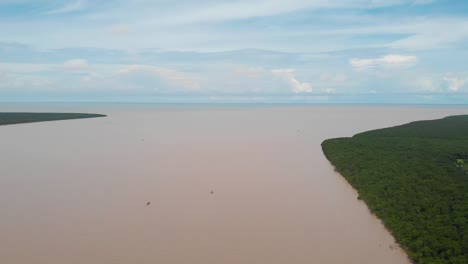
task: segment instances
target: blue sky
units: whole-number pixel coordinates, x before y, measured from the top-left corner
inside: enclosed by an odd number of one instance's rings
[[[460,0],[254,0],[135,0],[131,1],[117,0],[0,0],[0,101],[89,101],[172,102],[335,103],[395,103],[468,104],[468,1]]]

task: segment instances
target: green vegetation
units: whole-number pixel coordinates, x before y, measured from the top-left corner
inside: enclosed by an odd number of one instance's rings
[[[20,113],[8,112],[0,113],[0,125],[5,125],[27,123],[36,122],[51,121],[73,119],[90,118],[99,117],[103,117],[106,115],[96,114],[72,113]]]
[[[405,125],[362,133],[349,138],[330,139],[323,142],[322,147],[325,154],[335,167],[359,193],[359,198],[366,202],[369,208],[386,226],[415,263],[428,264],[438,264],[443,263],[468,264],[468,165],[468,132],[468,116],[454,116],[438,120],[413,122]]]

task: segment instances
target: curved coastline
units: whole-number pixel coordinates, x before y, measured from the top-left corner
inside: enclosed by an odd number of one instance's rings
[[[462,115],[427,121],[418,121],[403,125],[360,133],[350,138],[338,138],[325,140],[322,144],[323,152],[335,169],[358,193],[358,199],[363,200],[373,215],[379,218],[414,263],[463,263],[467,260],[466,223],[468,208],[466,202],[468,190],[468,170],[463,166],[468,160],[467,148],[468,144],[468,116]]]
[[[94,118],[101,117],[105,117],[107,116],[102,114],[80,113],[62,113],[42,112],[44,113],[38,112],[0,112],[0,126],[5,125],[9,125],[30,123],[65,120],[76,119]]]

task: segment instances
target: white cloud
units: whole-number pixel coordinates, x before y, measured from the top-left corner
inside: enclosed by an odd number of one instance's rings
[[[416,5],[423,5],[430,4],[438,0],[413,0],[411,4]]]
[[[352,67],[357,70],[363,70],[371,68],[381,67],[386,68],[405,68],[413,66],[417,64],[418,60],[417,56],[409,56],[394,54],[391,54],[376,58],[364,59],[353,58],[349,62]]]
[[[413,81],[411,83],[414,88],[418,91],[433,93],[453,93],[462,91],[466,88],[468,88],[468,75],[460,73],[444,73],[446,74],[424,75],[426,76],[412,77]]]
[[[446,83],[447,87],[448,90],[452,92],[457,92],[468,83],[468,78],[466,77],[461,77],[456,75],[452,73],[447,73],[443,78],[443,79]]]
[[[185,2],[190,7],[169,9],[173,12],[163,14],[156,19],[151,20],[161,23],[176,24],[181,24],[205,22],[211,22],[246,19],[251,18],[273,16],[303,10],[332,9],[335,8],[372,8],[394,6],[408,4],[427,4],[429,0],[349,0],[345,1],[341,0],[291,0],[287,1],[281,0],[257,0],[255,1],[245,0],[229,1],[203,1]],[[197,3],[194,5],[190,4]]]
[[[265,70],[261,67],[240,67],[234,70],[236,74],[247,76],[250,77],[256,77],[260,75],[261,74],[265,73]]]
[[[65,61],[59,68],[64,70],[71,71],[88,71],[90,67],[88,62],[86,61],[88,60],[80,59],[73,59],[71,60]]]
[[[336,89],[332,88],[326,88],[322,89],[322,91],[323,93],[332,94],[336,92]]]
[[[160,78],[170,85],[174,88],[178,88],[190,90],[200,90],[201,86],[202,79],[196,75],[187,73],[181,72],[167,68],[159,67],[148,65],[131,65],[125,67],[118,72],[118,74],[123,75],[128,75],[134,73],[141,72],[145,72]]]
[[[19,73],[23,74],[28,73],[35,73],[43,71],[46,71],[53,67],[57,67],[57,65],[55,64],[45,64],[31,63],[33,64],[25,63],[0,63],[0,71],[2,71],[12,73]]]
[[[208,22],[244,19],[256,17],[269,16],[290,12],[307,8],[331,8],[337,6],[350,6],[349,4],[337,3],[334,1],[319,1],[311,0],[307,1],[299,0],[293,0],[286,2],[282,0],[257,0],[254,5],[251,1],[242,0],[238,1],[221,1],[214,3],[199,4],[195,7],[191,9],[181,9],[175,14],[168,15],[157,19],[166,23],[185,23]]]
[[[67,4],[61,7],[47,11],[46,14],[52,15],[55,14],[61,14],[74,12],[82,10],[86,8],[87,1],[85,0],[79,0]]]
[[[130,28],[126,25],[114,25],[109,28],[109,32],[114,35],[118,36],[122,36],[127,35],[130,33]]]
[[[440,82],[439,82],[432,77],[430,76],[420,76],[413,79],[415,80],[411,83],[418,91],[431,92],[439,92],[440,90]]]
[[[27,73],[13,73],[6,71],[0,70],[0,91],[20,92],[40,90],[45,91],[49,90],[53,90],[53,82],[44,77],[38,76],[32,76]]]
[[[287,81],[291,88],[294,93],[311,93],[312,91],[312,86],[310,83],[298,81],[295,76],[296,70],[294,69],[277,69],[271,71],[274,75],[279,77],[286,81]]]
[[[462,43],[468,39],[468,21],[466,18],[458,17],[444,17],[438,18],[416,17],[406,25],[400,25],[394,29],[410,35],[408,37],[394,41],[385,45],[390,48],[420,50],[428,50],[438,48],[443,48],[452,47],[457,43]]]
[[[56,14],[79,11],[72,19],[60,15],[38,20],[34,17],[24,20],[21,15],[14,19],[6,19],[0,26],[0,36],[13,42],[27,43],[42,48],[86,47],[103,48],[114,48],[130,50],[141,48],[156,48],[178,50],[198,50],[215,51],[253,47],[272,50],[318,52],[359,48],[392,47],[414,47],[422,45],[437,45],[460,42],[466,37],[466,18],[460,16],[449,20],[442,16],[431,16],[396,14],[396,19],[389,19],[384,15],[372,15],[358,10],[379,7],[428,3],[428,0],[331,0],[327,1],[311,0],[259,0],[255,1],[241,0],[218,1],[212,0],[184,0],[177,2],[165,0],[103,1],[69,1],[48,1],[49,13]],[[121,39],[116,41],[103,32],[119,35],[129,34],[129,28],[123,25],[131,25],[132,38]],[[246,24],[238,20],[262,17],[267,21],[252,21]],[[365,42],[355,42],[360,36],[376,34],[376,38],[366,38]],[[333,10],[324,15],[314,13],[325,8]],[[227,20],[237,24],[226,27],[219,23]],[[396,36],[380,41],[379,36]],[[309,21],[304,21],[303,17],[315,17]],[[17,0],[24,2],[35,2],[32,0]],[[338,13],[332,12],[336,8]]]
[[[102,75],[94,73],[91,73],[85,76],[81,77],[81,81],[84,83],[90,84],[95,83],[102,80],[104,77]]]
[[[336,74],[324,73],[320,75],[320,81],[330,83],[342,83],[347,81],[348,79],[348,77],[346,75],[342,74]]]

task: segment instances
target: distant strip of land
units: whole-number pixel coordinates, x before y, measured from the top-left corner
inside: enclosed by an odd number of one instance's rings
[[[369,208],[384,224],[392,233],[397,241],[415,263],[421,264],[438,263],[456,264],[468,263],[468,115],[449,117],[437,120],[413,122],[405,125],[365,132],[349,138],[330,139],[323,142],[322,147],[326,156],[336,168],[359,193],[359,198],[366,202]]]
[[[54,121],[60,120],[79,119],[88,118],[105,117],[106,115],[99,114],[77,113],[40,113],[18,112],[0,112],[0,125],[7,125],[27,123],[37,122]]]

